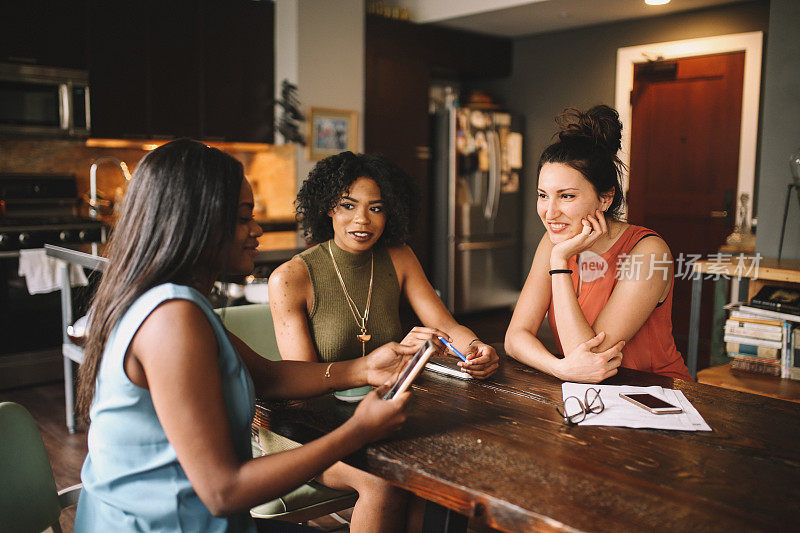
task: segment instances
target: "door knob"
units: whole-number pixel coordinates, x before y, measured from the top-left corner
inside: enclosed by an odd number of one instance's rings
[[[722,211],[716,210],[712,210],[710,214],[712,218],[725,218],[729,215],[727,210],[720,210]]]

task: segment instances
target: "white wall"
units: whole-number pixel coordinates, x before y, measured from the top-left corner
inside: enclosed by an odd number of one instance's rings
[[[364,0],[275,0],[275,76],[276,94],[279,94],[281,81],[288,79],[298,86],[298,96],[305,113],[310,106],[354,110],[358,111],[358,150],[363,152],[364,66]],[[305,149],[300,147],[297,154],[297,176],[298,184],[304,180],[316,162],[307,160]]]

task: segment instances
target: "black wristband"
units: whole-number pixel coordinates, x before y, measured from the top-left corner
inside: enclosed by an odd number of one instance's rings
[[[476,338],[471,341],[469,341],[471,342],[467,345],[470,346],[475,342],[479,342],[481,341],[477,338]]]
[[[571,274],[574,272],[570,269],[555,269],[553,270],[549,270],[549,274],[551,275],[556,274],[562,274],[560,273],[567,274]]]

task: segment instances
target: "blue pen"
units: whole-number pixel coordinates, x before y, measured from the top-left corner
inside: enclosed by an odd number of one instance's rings
[[[438,337],[439,340],[447,347],[464,362],[466,363],[468,359],[449,342],[442,337]]]

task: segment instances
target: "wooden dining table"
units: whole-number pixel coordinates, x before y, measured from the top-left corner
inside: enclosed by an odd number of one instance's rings
[[[488,381],[462,380],[425,370],[413,385],[413,398],[404,427],[390,438],[369,445],[344,460],[421,497],[445,514],[426,513],[426,529],[435,524],[446,530],[486,527],[507,531],[773,531],[800,528],[800,408],[799,404],[626,369],[602,383],[616,385],[654,385],[681,390],[713,430],[700,432],[565,425],[555,408],[562,405],[561,381],[503,356],[500,370]],[[351,416],[356,406],[338,401],[331,394],[300,401],[257,401],[258,416],[272,431],[304,443],[332,430]]]

